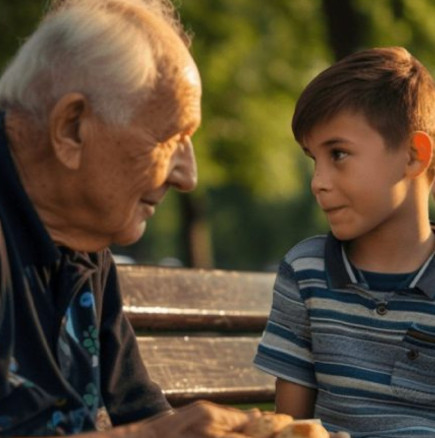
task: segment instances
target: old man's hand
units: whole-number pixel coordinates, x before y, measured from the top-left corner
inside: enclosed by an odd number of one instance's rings
[[[216,405],[205,401],[200,401],[176,410],[170,415],[165,415],[146,422],[151,428],[156,438],[164,437],[169,438],[271,438],[281,437],[290,438],[295,433],[298,438],[306,436],[312,438],[351,438],[348,434],[343,432],[330,434],[319,424],[314,424],[315,430],[304,429],[291,431],[290,424],[296,424],[291,417],[282,414],[262,413],[257,409],[242,411],[229,407]]]
[[[256,409],[244,411],[203,401],[199,401],[176,410],[170,415],[164,415],[146,422],[154,433],[153,438],[227,438],[247,438],[250,436],[242,433],[247,424],[256,418],[262,417],[260,411]],[[144,434],[143,437],[148,436]]]

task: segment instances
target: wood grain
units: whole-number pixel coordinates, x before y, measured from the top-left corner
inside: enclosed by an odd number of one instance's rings
[[[231,403],[260,403],[273,401],[275,386],[273,377],[259,371],[251,364],[255,354],[259,339],[255,337],[186,337],[139,337],[138,341],[141,354],[152,379],[161,386],[169,400],[175,407],[194,400],[205,399],[216,402]]]

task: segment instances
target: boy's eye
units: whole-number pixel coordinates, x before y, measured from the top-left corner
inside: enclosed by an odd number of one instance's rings
[[[332,150],[331,153],[332,159],[335,161],[339,161],[347,157],[348,155],[348,153],[341,150]]]

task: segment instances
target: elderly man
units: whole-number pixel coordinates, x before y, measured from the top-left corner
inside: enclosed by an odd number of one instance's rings
[[[107,246],[112,243],[129,244],[142,237],[147,221],[170,187],[186,192],[196,186],[196,164],[191,139],[200,122],[201,83],[198,72],[185,43],[186,37],[166,0],[63,0],[55,3],[32,36],[27,40],[0,79],[0,435],[10,436],[74,434],[89,437],[194,438],[243,438],[245,426],[261,416],[258,410],[246,412],[205,402],[195,403],[175,411],[170,407],[158,386],[150,380],[140,358],[134,334],[123,312],[115,265]]]
[[[112,243],[129,244],[141,238],[147,221],[170,187],[185,191],[195,188],[197,175],[191,137],[199,125],[201,85],[196,67],[183,40],[184,36],[166,3],[136,0],[68,0],[56,3],[7,68],[0,82],[0,436],[78,434],[114,426],[105,436],[178,437],[219,437],[244,436],[233,433],[259,412],[247,413],[206,403],[197,403],[175,412],[168,404],[159,387],[149,379],[138,352],[134,334],[123,313],[115,266],[107,246]]]

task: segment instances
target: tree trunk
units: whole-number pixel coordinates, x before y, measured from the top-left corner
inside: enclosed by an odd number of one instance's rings
[[[331,47],[334,53],[335,59],[338,60],[358,50],[361,46],[363,39],[363,33],[364,25],[362,17],[358,13],[353,6],[352,0],[323,0],[323,10],[325,15]]]
[[[182,221],[181,233],[182,251],[184,252],[188,266],[199,268],[213,268],[213,258],[211,240],[211,235],[208,223],[206,217],[206,199],[204,195],[180,194],[180,206]]]

